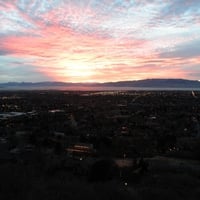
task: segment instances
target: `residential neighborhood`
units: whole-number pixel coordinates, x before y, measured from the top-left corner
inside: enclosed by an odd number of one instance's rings
[[[200,183],[200,136],[200,92],[180,91],[143,91],[83,92],[45,91],[2,91],[0,95],[0,164],[1,174],[7,174],[8,178],[1,180],[5,187],[9,187],[10,183],[20,182],[24,185],[27,180],[33,186],[29,186],[27,190],[36,190],[35,182],[43,180],[42,187],[46,187],[49,183],[69,184],[72,180],[73,187],[81,181],[90,190],[96,183],[116,184],[116,190],[122,189],[122,196],[127,195],[127,199],[137,196],[144,199],[142,189],[147,188],[153,192],[160,181],[159,190],[166,190],[166,184],[177,176],[177,189],[172,195],[185,192],[178,187],[182,179],[190,185],[179,186],[198,195],[199,187],[193,183]],[[60,191],[61,198],[64,195],[65,191]],[[22,176],[24,180],[17,177]],[[2,194],[6,196],[3,190]]]

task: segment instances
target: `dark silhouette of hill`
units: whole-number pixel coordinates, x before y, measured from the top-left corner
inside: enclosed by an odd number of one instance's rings
[[[21,88],[34,88],[49,87],[47,88],[56,87],[131,87],[152,88],[200,88],[200,82],[196,80],[176,79],[143,79],[145,80],[129,81],[108,82],[102,83],[82,83],[62,82],[35,82],[37,83],[29,82],[16,82],[0,83],[0,88]]]
[[[195,80],[177,79],[143,79],[145,80],[131,81],[124,81],[116,82],[104,83],[105,86],[109,86],[126,87],[150,87],[167,88],[171,87],[178,88],[193,88],[200,87],[200,82]]]

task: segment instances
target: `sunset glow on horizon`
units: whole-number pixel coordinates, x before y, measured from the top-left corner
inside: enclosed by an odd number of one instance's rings
[[[112,81],[135,80],[150,78],[180,78],[196,80],[200,80],[200,0],[112,0],[5,0],[0,0],[0,82],[21,81],[37,82],[42,81],[85,82],[103,82]]]

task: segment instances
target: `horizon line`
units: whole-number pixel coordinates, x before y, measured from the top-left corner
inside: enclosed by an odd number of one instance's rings
[[[200,80],[196,79],[192,79],[178,78],[145,78],[147,79],[143,79],[127,80],[112,81],[102,82],[76,82],[54,81],[46,80],[48,81],[43,80],[45,81],[36,81],[38,82],[33,81],[27,82],[29,81],[12,81],[4,82],[0,82],[0,84],[13,83],[33,83],[31,84],[38,83],[64,83],[81,84],[100,84],[109,83],[126,82],[136,81],[153,80],[181,80],[192,81],[196,81],[200,82]]]

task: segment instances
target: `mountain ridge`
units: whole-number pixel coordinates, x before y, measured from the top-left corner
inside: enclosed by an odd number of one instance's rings
[[[8,88],[13,87],[22,88],[36,87],[34,88],[41,87],[135,87],[154,88],[154,87],[161,88],[200,88],[200,81],[196,80],[178,79],[144,79],[142,80],[134,80],[126,81],[106,82],[102,83],[94,82],[93,83],[87,82],[82,83],[64,82],[47,81],[41,82],[14,82],[0,83],[0,88]]]

